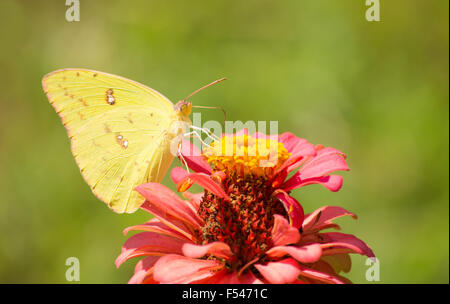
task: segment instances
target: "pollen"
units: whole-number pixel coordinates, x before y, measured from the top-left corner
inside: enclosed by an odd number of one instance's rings
[[[246,176],[250,174],[256,176],[270,177],[289,158],[290,154],[283,145],[282,143],[274,139],[258,138],[244,134],[245,135],[225,136],[219,140],[212,142],[210,146],[203,151],[204,158],[213,166],[215,171],[222,171],[226,173],[233,173],[242,176]]]

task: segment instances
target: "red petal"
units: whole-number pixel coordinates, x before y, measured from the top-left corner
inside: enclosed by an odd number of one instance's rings
[[[280,200],[283,204],[285,209],[289,216],[290,220],[290,225],[298,229],[300,228],[303,222],[304,218],[304,214],[303,209],[299,202],[285,192],[279,189],[274,192],[274,196]]]
[[[215,181],[208,175],[201,173],[192,173],[188,175],[182,180],[181,180],[177,187],[178,187],[182,186],[183,190],[187,190],[188,189],[184,189],[184,185],[189,182],[192,184],[192,183],[196,183],[203,188],[208,191],[219,197],[229,200],[228,196],[221,185]]]
[[[322,249],[341,248],[346,248],[350,249],[355,252],[370,257],[375,257],[374,253],[368,245],[364,242],[353,235],[336,232],[320,233],[320,235],[324,238],[326,243],[321,244]]]

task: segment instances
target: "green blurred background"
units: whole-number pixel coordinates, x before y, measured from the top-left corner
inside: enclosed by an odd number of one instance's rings
[[[219,105],[226,108],[229,120],[279,121],[279,132],[291,131],[313,143],[335,147],[347,153],[351,172],[344,172],[344,186],[340,192],[332,193],[317,185],[296,190],[294,194],[308,213],[323,205],[340,205],[358,214],[359,220],[339,219],[343,232],[356,234],[371,246],[380,261],[381,283],[449,283],[449,183],[448,0],[413,0],[381,1],[381,22],[366,22],[364,0],[220,1],[81,1],[81,21],[69,23],[65,19],[65,1],[23,1],[1,0],[0,5],[0,228],[0,283],[65,283],[66,257],[78,257],[81,265],[81,283],[126,283],[136,263],[131,260],[117,270],[113,263],[126,237],[121,234],[125,227],[146,221],[150,216],[140,211],[131,215],[117,215],[96,199],[82,178],[72,156],[66,132],[42,91],[41,79],[44,74],[59,68],[76,67],[95,69],[120,75],[149,85],[176,102],[203,85],[225,75],[228,80],[193,97],[191,101],[198,105]],[[349,276],[354,282],[365,283],[365,258],[355,255]],[[221,111],[201,110],[205,119],[223,120]],[[164,181],[173,188],[170,178]]]

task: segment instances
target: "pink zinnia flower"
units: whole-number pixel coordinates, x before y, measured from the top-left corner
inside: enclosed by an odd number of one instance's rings
[[[184,142],[182,151],[183,159],[194,172],[190,173],[181,168],[174,168],[171,173],[172,178],[188,200],[184,200],[160,183],[149,183],[141,185],[135,189],[147,199],[141,208],[152,214],[155,218],[144,224],[127,228],[124,232],[135,230],[146,231],[134,235],[126,241],[116,262],[118,267],[125,261],[134,257],[145,257],[136,264],[135,273],[128,283],[348,283],[349,281],[339,275],[340,271],[348,272],[350,267],[349,253],[357,253],[373,257],[373,252],[366,244],[354,236],[337,232],[322,232],[323,229],[340,227],[332,222],[335,218],[347,215],[356,216],[340,207],[323,207],[305,216],[301,204],[288,194],[290,190],[311,184],[321,184],[333,192],[339,190],[342,184],[342,177],[329,174],[338,170],[348,170],[344,154],[336,149],[313,145],[287,132],[279,136],[268,136],[258,133],[251,136],[245,131],[236,134],[224,136],[202,152],[189,142]],[[202,193],[194,194],[185,191],[195,182],[206,190]],[[277,157],[274,161],[261,147],[275,147]],[[222,151],[230,147],[233,152],[230,156]],[[289,173],[299,168],[299,170],[286,180]],[[260,161],[266,161],[266,167],[260,167]]]

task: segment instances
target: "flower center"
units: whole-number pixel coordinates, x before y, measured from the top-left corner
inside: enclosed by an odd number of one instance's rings
[[[225,136],[215,142],[211,143],[211,147],[206,148],[203,152],[205,159],[213,166],[215,171],[222,171],[226,173],[234,173],[241,176],[245,176],[249,174],[256,176],[260,176],[269,177],[289,158],[290,154],[285,148],[282,143],[274,139],[256,138],[243,134],[245,135]]]
[[[205,191],[198,213],[205,223],[201,229],[199,239],[203,245],[216,241],[220,241],[229,245],[235,257],[234,261],[228,263],[229,268],[234,270],[238,269],[254,259],[260,256],[272,246],[271,241],[271,232],[274,222],[274,214],[279,214],[288,217],[282,205],[276,198],[272,197],[273,190],[263,177],[257,177],[250,174],[245,177],[241,177],[233,173],[222,182],[231,200],[227,201],[209,192]]]

